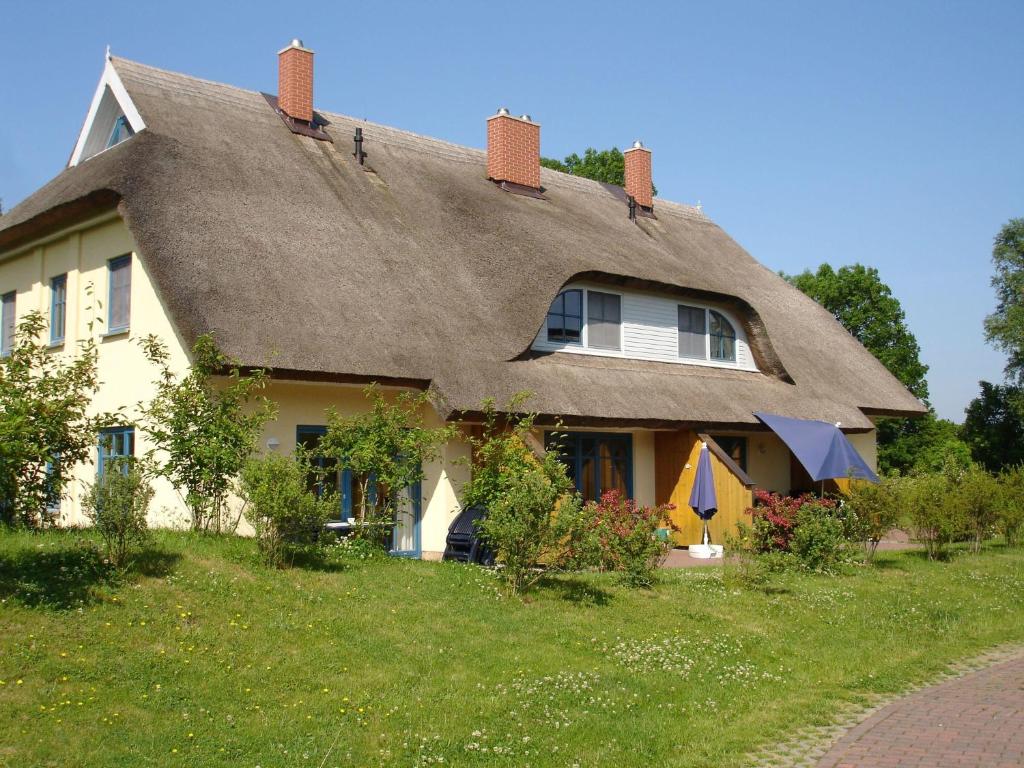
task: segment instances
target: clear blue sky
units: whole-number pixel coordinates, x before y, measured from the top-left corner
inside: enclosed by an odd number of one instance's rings
[[[989,285],[991,240],[1005,221],[1024,212],[1024,1],[988,2],[555,3],[191,2],[76,3],[0,1],[0,195],[8,208],[60,171],[68,158],[101,71],[104,47],[145,63],[254,89],[276,91],[276,51],[296,36],[316,51],[316,103],[325,108],[466,144],[483,146],[485,118],[501,104],[542,122],[542,153],[557,157],[589,147],[623,146],[639,136],[653,151],[655,181],[663,198],[703,204],[707,213],[771,269],[793,272],[827,261],[835,265],[859,261],[877,267],[902,302],[927,364],[933,402],[940,415],[959,420],[980,379],[1000,380],[1004,358],[983,343],[982,321],[995,302]]]

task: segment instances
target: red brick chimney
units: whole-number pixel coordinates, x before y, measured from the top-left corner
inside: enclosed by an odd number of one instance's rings
[[[487,120],[487,174],[490,179],[500,182],[506,182],[540,190],[540,125],[532,121],[528,114],[514,118],[506,108],[502,108]]]
[[[293,39],[291,43],[279,52],[279,72],[278,107],[291,118],[309,123],[313,121],[313,51],[305,48],[301,40]]]
[[[634,197],[638,205],[648,208],[653,207],[652,158],[650,152],[639,140],[634,142],[633,146],[624,152],[625,180],[625,192]]]

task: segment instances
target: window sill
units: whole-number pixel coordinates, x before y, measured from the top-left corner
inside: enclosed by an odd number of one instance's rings
[[[128,336],[131,328],[125,327],[126,328],[112,329],[100,335],[100,339],[105,341],[105,340]]]
[[[47,348],[49,350],[58,350],[62,349],[65,345],[65,339],[60,339],[58,340],[52,340],[48,343]]]

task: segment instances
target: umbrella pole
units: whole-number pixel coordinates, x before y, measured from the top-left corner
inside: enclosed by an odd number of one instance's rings
[[[703,545],[707,546],[710,542],[709,537],[708,527],[708,523],[706,519],[704,519],[703,524]]]

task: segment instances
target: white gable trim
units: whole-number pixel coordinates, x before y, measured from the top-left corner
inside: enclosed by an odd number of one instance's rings
[[[77,165],[81,161],[99,153],[95,152],[86,155],[86,148],[96,128],[96,124],[106,93],[110,93],[135,133],[145,129],[145,124],[113,66],[111,59],[108,53],[102,75],[93,97],[90,108],[69,161],[69,166]],[[101,138],[105,142],[109,135],[109,129],[107,135]]]

